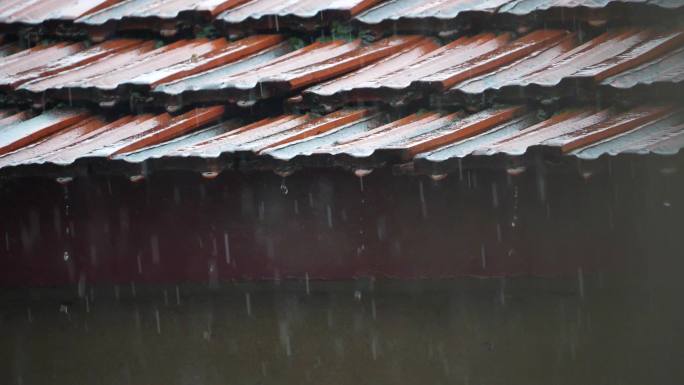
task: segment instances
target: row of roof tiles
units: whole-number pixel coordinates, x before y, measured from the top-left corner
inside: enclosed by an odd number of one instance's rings
[[[531,0],[439,0],[425,1],[403,0],[339,0],[328,2],[309,0],[282,1],[270,0],[94,0],[90,1],[74,0],[6,0],[0,6],[0,23],[38,24],[53,20],[70,20],[82,25],[97,26],[128,21],[137,22],[148,19],[165,20],[202,18],[206,21],[212,19],[230,25],[239,25],[247,21],[267,21],[267,27],[275,29],[293,19],[294,24],[312,20],[336,20],[347,21],[355,17],[357,22],[368,25],[400,19],[454,19],[460,15],[473,13],[523,15],[551,9],[604,8],[612,4],[645,5],[655,8],[669,9],[682,8],[682,0],[555,0],[551,1]],[[136,25],[145,29],[145,23]]]
[[[537,113],[520,106],[503,106],[468,115],[460,112],[421,112],[393,119],[378,111],[364,108],[344,109],[322,116],[305,115],[283,115],[245,124],[235,119],[223,119],[224,108],[219,106],[199,108],[175,117],[168,114],[124,116],[112,122],[80,110],[50,110],[36,116],[23,112],[0,110],[0,168],[45,163],[67,165],[82,159],[118,159],[135,163],[158,158],[215,158],[229,156],[260,158],[282,163],[319,164],[371,159],[386,162],[440,163],[468,157],[489,157],[497,154],[522,155],[531,150],[549,152],[556,155],[572,155],[582,158],[596,158],[604,154],[639,153],[675,154],[684,146],[684,110],[670,105],[645,105],[629,110],[582,108],[568,109],[546,119],[540,119]]]
[[[316,42],[296,50],[282,35],[256,35],[232,42],[222,39],[204,39],[182,40],[157,48],[154,42],[135,39],[116,39],[92,46],[66,42],[37,47],[0,57],[0,89],[18,96],[42,101],[46,99],[99,101],[104,105],[118,101],[128,101],[133,93],[141,94],[157,103],[175,108],[182,105],[230,101],[248,105],[265,98],[289,95],[301,89],[304,101],[312,105],[339,105],[349,101],[391,101],[424,94],[461,94],[476,95],[509,87],[552,87],[564,82],[583,82],[591,86],[628,88],[641,84],[681,82],[684,72],[684,31],[659,32],[645,29],[616,29],[583,43],[574,34],[561,30],[537,30],[516,39],[507,33],[499,34],[487,33],[462,37],[442,46],[430,38],[418,35],[392,36],[366,45],[359,40]]]

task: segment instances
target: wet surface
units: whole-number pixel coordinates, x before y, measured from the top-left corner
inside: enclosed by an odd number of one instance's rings
[[[0,291],[0,381],[4,384],[206,384],[229,383],[256,384],[414,384],[479,383],[534,384],[608,384],[679,383],[684,377],[678,354],[683,335],[684,312],[679,304],[683,281],[648,275],[586,275],[573,279],[464,279],[444,281],[376,281],[322,282],[306,280],[236,285],[225,283],[211,289],[203,285],[135,286],[106,286],[83,290],[77,288]]]
[[[645,105],[628,110],[583,108],[566,109],[542,121],[537,111],[520,106],[490,108],[476,113],[424,111],[397,119],[376,108],[343,109],[323,116],[312,114],[287,114],[254,121],[232,118],[223,106],[197,108],[176,116],[167,113],[130,115],[108,122],[104,116],[95,116],[75,110],[54,109],[27,120],[28,115],[9,110],[0,119],[4,131],[0,136],[0,169],[21,174],[21,168],[59,165],[76,167],[100,162],[116,166],[136,164],[141,168],[143,162],[153,158],[162,165],[175,162],[189,170],[197,166],[187,159],[192,158],[215,171],[221,171],[212,161],[221,157],[229,163],[245,160],[264,169],[299,167],[305,165],[332,165],[333,161],[353,168],[362,163],[384,162],[394,164],[409,162],[438,164],[450,160],[476,160],[500,154],[522,157],[541,151],[552,157],[568,156],[595,159],[605,154],[676,154],[682,146],[678,135],[684,118],[683,109],[670,105]]]

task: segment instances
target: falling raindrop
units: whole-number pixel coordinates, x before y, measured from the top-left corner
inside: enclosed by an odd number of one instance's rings
[[[513,215],[511,223],[511,227],[516,227],[518,219],[518,215],[517,215],[519,203],[519,193],[517,184],[514,188],[514,195],[513,193],[514,198],[513,211]]]
[[[262,221],[264,220],[265,212],[265,205],[264,201],[260,201],[259,203],[258,210],[258,216],[260,221]]]
[[[281,343],[283,346],[285,350],[286,356],[289,357],[292,355],[291,342],[291,340],[287,323],[283,321],[282,320],[279,324],[279,328]]]
[[[545,203],[547,194],[546,180],[544,175],[545,171],[545,165],[540,161],[538,161],[537,173],[536,174],[537,189],[540,202]]]
[[[135,298],[136,296],[136,287],[134,282],[131,282],[130,287],[131,285],[131,292],[133,297]]]
[[[297,216],[299,213],[299,209],[298,200],[294,200],[294,212]]]
[[[497,208],[499,205],[499,200],[497,190],[497,185],[494,181],[492,184],[492,204],[493,208]]]
[[[176,301],[176,305],[180,305],[181,303],[180,290],[178,285],[175,286]]]
[[[161,330],[160,317],[159,311],[156,307],[154,310],[155,315],[156,325],[157,334],[161,334]]]
[[[371,301],[371,309],[372,319],[375,320],[377,319],[377,315],[376,304],[374,298],[372,298]]]
[[[332,215],[332,211],[330,206],[328,204],[326,207],[327,219],[327,223],[329,228],[333,228]]]
[[[210,260],[208,263],[209,286],[209,288],[213,289],[217,289],[218,287],[218,271],[215,260]]]
[[[251,299],[250,293],[245,293],[245,297],[246,311],[248,316],[250,317],[252,316]]]
[[[139,252],[136,256],[137,260],[137,264],[138,274],[142,274],[142,267],[141,256]]]
[[[486,267],[486,254],[485,245],[483,244],[481,244],[481,248],[480,252],[481,256],[481,261],[482,269],[485,269]]]
[[[231,263],[230,246],[229,241],[229,237],[227,232],[224,232],[224,242],[225,258],[226,264],[230,265]]]
[[[330,308],[328,308],[327,313],[327,324],[329,329],[332,329],[333,325],[333,316],[332,309]]]
[[[280,190],[283,195],[287,195],[289,191],[285,183],[285,177],[283,177],[281,181]]]
[[[376,228],[378,240],[382,241],[385,238],[386,234],[386,219],[383,215],[383,217],[379,217],[377,221]]]
[[[310,295],[310,290],[309,275],[307,271],[305,274],[305,284],[306,294],[309,295]]]
[[[32,323],[33,321],[32,313],[31,308],[27,308],[27,318],[29,323]]]
[[[164,304],[166,306],[170,305],[169,304],[168,290],[166,289],[163,290]]]
[[[86,279],[85,273],[81,272],[78,283],[77,287],[78,297],[82,299],[85,295],[85,291]]]
[[[120,290],[119,285],[115,285],[114,288],[114,295],[116,300],[119,301],[120,297]]]
[[[354,293],[354,299],[357,301],[361,301],[362,299],[362,292],[360,290],[356,290]]]
[[[173,193],[173,197],[174,201],[177,205],[181,203],[181,196],[180,191],[178,186],[174,186]]]
[[[500,242],[502,241],[502,229],[500,223],[497,223],[496,227],[497,241]]]
[[[424,193],[424,186],[422,181],[423,180],[419,181],[419,194],[421,206],[421,210],[423,218],[427,218],[427,211]]]
[[[580,296],[580,298],[584,298],[584,284],[583,273],[582,268],[578,268],[577,274],[578,280],[578,288]]]
[[[158,265],[160,262],[159,243],[159,239],[157,235],[152,235],[150,239],[150,243],[151,249],[153,264]]]

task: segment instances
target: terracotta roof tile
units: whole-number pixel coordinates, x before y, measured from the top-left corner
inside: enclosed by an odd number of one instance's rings
[[[91,0],[87,1],[79,0],[4,0],[0,6],[0,23],[4,23],[8,24],[12,23],[39,24],[49,20],[72,20],[92,13],[116,3],[121,0]]]
[[[69,165],[80,159],[118,159],[130,162],[141,162],[151,159],[215,158],[225,156],[241,159],[246,157],[272,165],[276,162],[328,165],[373,161],[393,163],[415,161],[417,165],[436,164],[469,157],[490,158],[494,155],[524,156],[531,151],[540,151],[553,156],[569,155],[584,158],[596,158],[604,154],[641,153],[675,154],[684,144],[684,110],[668,105],[647,105],[624,111],[613,108],[598,110],[590,108],[569,109],[542,121],[534,112],[518,106],[492,108],[471,114],[434,112],[421,112],[393,119],[375,110],[366,108],[344,109],[322,116],[288,114],[264,119],[244,125],[233,119],[218,123],[225,111],[222,106],[199,108],[175,117],[166,113],[158,115],[146,114],[125,116],[109,123],[103,118],[76,110],[51,110],[34,117],[8,110],[0,112],[0,167],[47,163]]]

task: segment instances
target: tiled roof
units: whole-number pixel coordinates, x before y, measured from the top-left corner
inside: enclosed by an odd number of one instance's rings
[[[380,2],[380,0],[337,0],[328,2],[324,2],[316,0],[288,1],[270,0],[250,0],[239,6],[232,8],[221,14],[218,18],[221,22],[232,24],[239,24],[249,19],[253,20],[257,20],[269,18],[274,18],[274,22],[277,23],[276,18],[284,18],[293,17],[301,19],[327,19],[348,20],[362,11]]]
[[[180,22],[194,24],[201,20],[206,24],[214,20],[219,24],[229,28],[236,26],[242,30],[249,25],[260,30],[279,31],[281,26],[298,29],[307,25],[306,29],[311,29],[322,24],[328,26],[334,21],[347,21],[357,14],[373,5],[377,4],[380,0],[339,0],[331,2],[325,2],[309,0],[297,1],[253,0],[126,0],[95,13],[87,15],[76,20],[76,24],[90,30],[93,35],[100,39],[99,34],[109,35],[118,30],[142,29],[147,30],[159,30],[164,35],[172,35],[176,33]]]
[[[0,88],[12,89],[22,93],[67,100],[86,100],[104,103],[119,99],[128,100],[130,91],[154,93],[161,99],[183,94],[183,99],[190,102],[194,96],[212,101],[260,99],[280,95],[351,71],[395,53],[419,40],[417,36],[391,37],[365,46],[359,39],[350,42],[339,40],[324,43],[317,42],[296,50],[279,35],[256,35],[234,42],[229,42],[222,38],[213,40],[201,39],[183,40],[155,49],[155,42],[130,39],[111,40],[92,47],[87,47],[80,43],[59,43],[48,46],[40,46],[0,59]]]
[[[87,48],[78,43],[72,44],[61,43],[45,47],[38,47],[0,59],[0,87],[10,87],[22,92],[52,96],[73,99],[85,99],[105,102],[131,90],[148,91],[160,84],[196,74],[245,57],[278,44],[283,38],[277,35],[256,35],[234,42],[229,42],[223,38],[212,40],[203,39],[181,40],[156,49],[153,41],[122,39],[112,40]]]
[[[12,23],[35,24],[39,24],[49,20],[72,20],[92,13],[117,3],[121,0],[90,0],[86,1],[80,0],[4,0],[0,5],[0,23],[10,24]]]
[[[67,165],[82,159],[116,159],[137,163],[152,159],[215,158],[253,159],[271,167],[291,163],[295,166],[324,165],[394,164],[414,161],[419,166],[449,162],[453,160],[502,154],[521,156],[533,150],[552,155],[567,155],[588,158],[625,153],[676,154],[684,145],[684,109],[667,105],[651,106],[638,106],[630,110],[581,108],[565,110],[547,119],[540,119],[537,113],[522,106],[503,106],[474,113],[420,112],[393,119],[379,111],[365,108],[343,109],[320,117],[309,114],[289,114],[268,118],[242,125],[236,119],[220,120],[225,110],[220,106],[195,109],[179,116],[143,114],[124,116],[111,122],[82,110],[52,110],[33,117],[22,113],[0,112],[0,124],[3,134],[0,139],[0,167],[48,163]]]
[[[93,161],[134,166],[170,162],[180,167],[217,162],[223,165],[252,164],[265,168],[340,165],[351,168],[406,164],[427,170],[447,167],[464,159],[525,158],[533,155],[587,159],[609,154],[674,154],[684,145],[681,83],[684,79],[684,30],[677,24],[684,7],[680,0],[485,0],[441,0],[419,1],[389,0],[342,0],[333,2],[253,0],[133,0],[92,2],[43,0],[9,1],[0,5],[0,22],[5,27],[0,35],[0,107],[0,160],[0,166],[6,170],[36,164],[76,165]],[[36,24],[39,31],[57,20],[68,21],[75,28],[99,28],[116,36],[98,43],[62,37],[43,43],[17,32],[17,23]],[[555,23],[547,12],[570,9],[606,14],[658,9],[663,23],[626,19],[591,24]],[[388,34],[387,21],[421,20],[421,32]],[[153,33],[138,33],[140,29],[181,29],[183,38],[150,39]],[[357,20],[355,27],[377,25],[366,34],[331,22]],[[438,20],[467,21],[468,28],[447,29]],[[490,22],[504,16],[512,25]],[[219,31],[207,28],[214,18]],[[291,33],[314,28],[314,33]],[[254,29],[272,33],[253,34]]]
[[[499,35],[485,34],[460,38],[442,47],[427,41],[359,71],[307,89],[303,94],[313,103],[338,104],[350,100],[402,100],[413,94],[421,95],[425,90],[459,94],[480,94],[492,89],[533,86],[550,87],[562,82],[582,80],[591,84],[618,85],[620,79],[617,75],[640,66],[662,68],[658,63],[667,59],[677,47],[684,45],[684,33],[680,31],[661,33],[648,30],[621,29],[603,34],[583,44],[578,44],[576,36],[561,30],[545,30],[535,31],[515,40],[506,34]],[[644,69],[629,71],[631,81],[636,84],[650,82],[649,77],[657,76],[664,81],[678,81],[676,74],[680,74],[684,68],[684,62],[676,58],[668,61],[669,67],[665,75]]]
[[[409,0],[388,0],[357,16],[359,21],[366,24],[376,24],[384,21],[404,19],[425,19],[429,18],[442,19],[452,19],[464,14],[476,12],[521,15],[532,14],[530,13],[557,8],[604,8],[613,3],[628,3],[648,5],[666,8],[677,8],[682,6],[681,2],[673,0],[549,0],[439,0],[424,2]]]
[[[418,41],[421,37],[413,36],[395,36],[366,45],[359,40],[350,41],[336,40],[329,42],[316,42],[293,52],[287,45],[275,47],[272,49],[200,74],[156,87],[155,93],[169,96],[182,95],[182,101],[189,102],[194,100],[206,102],[231,101],[243,102],[249,104],[255,100],[283,95],[291,91],[345,74],[393,54]]]
[[[515,39],[508,33],[499,34],[487,33],[463,37],[441,46],[434,39],[417,35],[397,35],[367,44],[359,40],[318,42],[297,49],[281,35],[255,35],[233,42],[221,38],[182,40],[157,48],[155,42],[136,39],[114,39],[89,47],[81,43],[58,43],[46,46],[39,46],[0,58],[0,88],[34,99],[87,100],[109,105],[118,101],[129,101],[132,91],[157,104],[176,109],[186,104],[227,102],[250,105],[259,100],[287,95],[303,89],[304,101],[309,105],[339,106],[348,102],[371,101],[399,104],[407,100],[426,97],[455,99],[510,88],[551,88],[572,82],[576,86],[628,89],[641,84],[680,82],[684,71],[681,49],[684,45],[684,33],[680,31],[659,32],[647,29],[616,29],[580,44],[575,34],[562,30],[537,30]]]
[[[203,28],[213,23],[240,35],[250,30],[278,32],[282,29],[305,30],[334,27],[334,22],[351,23],[361,28],[374,28],[382,25],[381,32],[390,25],[396,30],[421,30],[431,34],[448,33],[443,29],[448,26],[458,29],[470,29],[473,23],[511,27],[521,23],[540,26],[548,20],[567,26],[575,24],[578,20],[604,23],[609,20],[621,20],[622,24],[655,13],[651,20],[658,20],[669,11],[679,14],[684,10],[681,0],[556,0],[552,1],[532,0],[441,0],[425,1],[403,0],[340,0],[325,2],[309,0],[289,1],[261,0],[95,0],[91,1],[71,0],[6,0],[0,7],[0,25],[24,24],[36,25],[57,21],[75,33],[87,31],[94,40],[101,41],[119,31],[138,30],[156,31],[165,36],[172,36],[190,26]],[[51,25],[38,33],[57,29]]]
[[[89,25],[101,25],[108,22],[122,20],[127,18],[136,19],[154,18],[163,19],[174,19],[178,17],[183,13],[194,12],[203,12],[213,16],[217,15],[223,11],[245,2],[245,0],[125,0],[116,3],[112,6],[95,13],[79,18],[77,22]]]
[[[446,0],[424,1],[402,0],[387,0],[355,17],[353,21],[359,28],[375,30],[381,33],[383,29],[422,31],[435,34],[452,33],[456,30],[467,30],[476,25],[482,25],[491,28],[499,27],[525,29],[530,26],[561,25],[568,26],[572,24],[603,25],[607,23],[630,24],[661,21],[671,13],[680,14],[684,9],[684,3],[677,0],[536,0]]]
[[[108,123],[103,117],[94,116],[83,110],[52,110],[34,117],[24,116],[11,123],[5,123],[6,118],[0,121],[2,132],[0,136],[0,158],[5,166],[14,164],[51,162],[57,164],[69,164],[80,158],[97,158],[114,156],[120,153],[135,151],[145,147],[161,143],[196,129],[218,119],[225,112],[222,106],[195,109],[181,115],[173,117],[167,113],[157,115],[151,114],[129,115]]]
[[[613,76],[607,78],[600,83],[614,88],[627,89],[641,85],[650,85],[658,83],[681,83],[684,79],[684,49],[680,48],[656,59]]]

